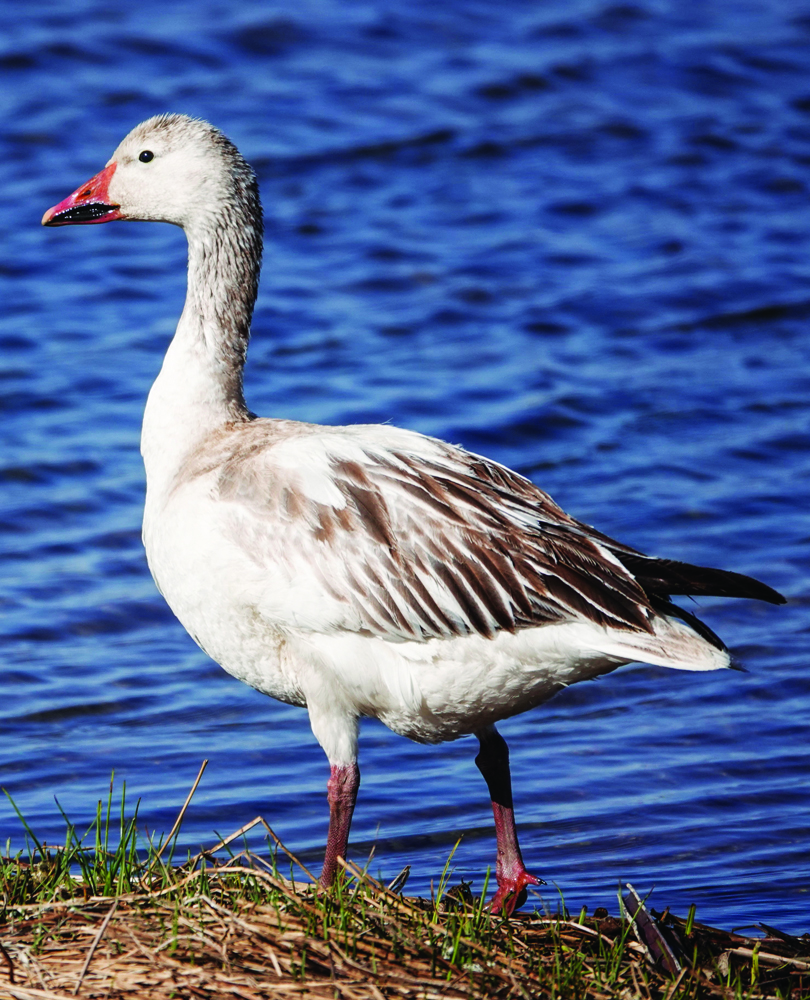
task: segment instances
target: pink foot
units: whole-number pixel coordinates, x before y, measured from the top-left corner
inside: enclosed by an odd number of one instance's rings
[[[527,898],[527,886],[546,884],[543,880],[528,873],[522,866],[510,876],[498,875],[498,889],[490,904],[490,910],[494,913],[500,913],[508,917],[525,903]]]
[[[493,725],[476,732],[480,745],[480,749],[475,761],[487,784],[491,799],[497,840],[496,873],[498,889],[490,905],[491,912],[509,916],[527,900],[527,886],[545,884],[542,880],[528,873],[524,866],[518,842],[512,797],[508,747]]]

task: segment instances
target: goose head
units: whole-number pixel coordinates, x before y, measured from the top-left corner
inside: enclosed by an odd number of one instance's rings
[[[137,125],[122,141],[105,167],[66,198],[45,213],[41,224],[48,226],[103,223],[119,219],[169,222],[187,230],[227,213],[234,203],[254,202],[258,206],[255,175],[234,146],[221,132],[206,122],[178,114],[163,114]]]

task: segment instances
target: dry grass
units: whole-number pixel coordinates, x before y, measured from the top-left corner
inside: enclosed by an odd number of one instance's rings
[[[382,998],[521,998],[683,1000],[687,998],[810,997],[810,937],[794,938],[763,927],[765,935],[751,938],[716,930],[670,915],[641,913],[632,921],[598,912],[592,918],[532,913],[506,919],[490,916],[482,897],[474,899],[464,885],[447,893],[444,877],[434,900],[406,898],[349,864],[339,885],[325,894],[309,882],[307,870],[281,849],[272,831],[259,818],[208,852],[177,866],[161,858],[169,842],[138,852],[134,818],[126,821],[123,802],[116,846],[111,850],[111,798],[83,839],[69,826],[65,846],[54,850],[33,840],[28,856],[0,860],[4,905],[0,919],[0,998],[66,1000],[70,997],[150,1000],[233,997],[247,1000],[299,998],[374,1000]],[[213,858],[255,826],[264,826],[276,852],[272,864],[245,850],[220,864]],[[275,858],[288,859],[296,882],[279,873]]]

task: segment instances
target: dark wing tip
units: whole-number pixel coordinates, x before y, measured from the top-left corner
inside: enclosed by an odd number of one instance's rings
[[[776,605],[786,604],[787,599],[773,588],[750,576],[730,571],[695,565],[674,560],[646,556],[617,549],[616,555],[650,596],[666,596],[673,594],[688,596],[715,596],[761,600]]]
[[[754,578],[739,574],[728,573],[728,581],[740,586],[738,591],[735,586],[731,586],[728,593],[720,593],[715,596],[726,596],[741,597],[758,600],[777,605],[783,605],[787,603],[787,598],[777,591],[766,584]]]

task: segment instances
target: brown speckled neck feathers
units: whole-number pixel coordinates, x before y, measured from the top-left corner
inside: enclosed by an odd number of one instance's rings
[[[262,253],[263,220],[256,176],[233,144],[218,130],[211,128],[211,138],[215,149],[226,165],[225,182],[220,185],[217,198],[206,205],[199,224],[187,230],[189,245],[189,277],[187,305],[201,318],[201,336],[211,354],[234,420],[247,419],[248,411],[244,401],[242,382],[252,316],[257,295]]]

